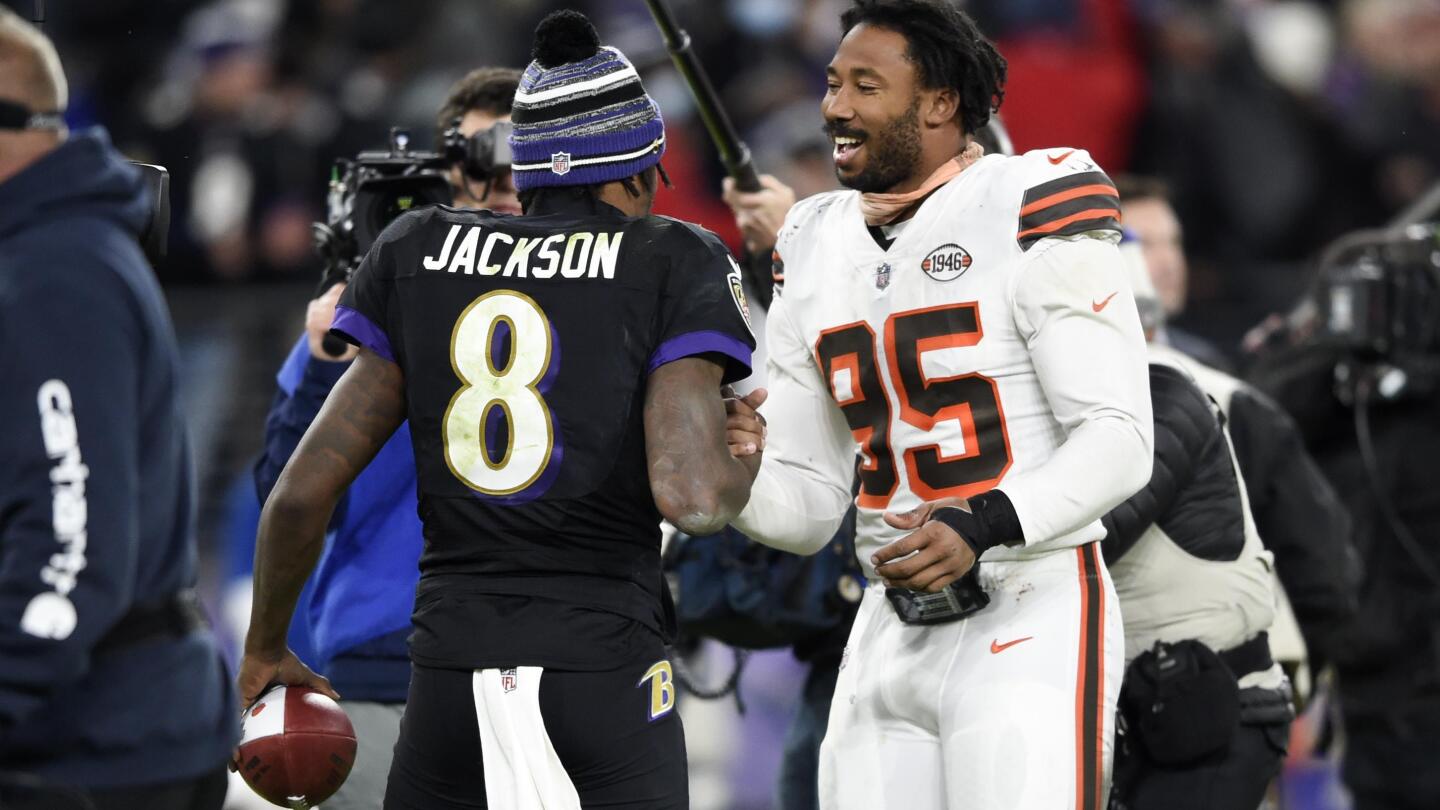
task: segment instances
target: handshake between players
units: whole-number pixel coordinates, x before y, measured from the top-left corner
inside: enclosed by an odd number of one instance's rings
[[[963,498],[949,497],[926,503],[904,512],[887,512],[883,519],[892,527],[910,533],[881,548],[871,556],[871,563],[888,587],[919,592],[938,593],[971,571],[977,560],[976,550],[957,522],[948,510],[970,513],[968,502]],[[768,391],[762,386],[741,397],[728,390],[725,401],[727,417],[726,438],[731,453],[738,458],[763,455],[767,433],[765,418],[758,410],[768,397]]]

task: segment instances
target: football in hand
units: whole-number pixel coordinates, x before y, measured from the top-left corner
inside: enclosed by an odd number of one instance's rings
[[[331,698],[310,688],[278,686],[265,693],[244,712],[236,765],[247,784],[260,796],[278,806],[297,809],[314,807],[336,792],[348,776],[356,755],[356,739],[353,727],[342,708]]]

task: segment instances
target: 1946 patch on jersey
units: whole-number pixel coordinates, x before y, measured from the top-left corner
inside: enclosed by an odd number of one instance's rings
[[[922,270],[930,277],[938,281],[951,281],[961,276],[973,263],[971,255],[962,247],[951,242],[934,249],[921,263]]]

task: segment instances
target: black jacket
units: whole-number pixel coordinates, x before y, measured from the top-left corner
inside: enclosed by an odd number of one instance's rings
[[[1152,524],[1157,524],[1179,547],[1192,556],[1211,561],[1237,560],[1245,543],[1244,515],[1234,468],[1222,427],[1209,399],[1186,374],[1163,364],[1150,364],[1150,386],[1154,418],[1154,467],[1148,485],[1102,518],[1108,534],[1102,542],[1102,551],[1108,563],[1120,559]]]
[[[1237,461],[1247,485],[1252,515],[1263,542],[1275,555],[1275,565],[1306,642],[1313,671],[1319,671],[1334,653],[1333,635],[1337,627],[1356,613],[1361,567],[1352,543],[1353,527],[1348,510],[1308,452],[1293,419],[1269,397],[1248,386],[1236,390],[1228,406],[1229,426]]]
[[[1368,409],[1375,464],[1373,476],[1361,453],[1355,410],[1337,398],[1335,367],[1344,359],[1322,346],[1305,346],[1269,355],[1256,379],[1297,418],[1313,456],[1354,519],[1354,544],[1363,564],[1358,613],[1342,624],[1331,645],[1344,699],[1341,705],[1347,715],[1406,714],[1413,700],[1440,701],[1440,589],[1424,568],[1440,568],[1440,489],[1434,485],[1440,460],[1440,392],[1409,392],[1397,402],[1376,402]],[[1391,511],[1417,546],[1409,549],[1386,512]],[[1361,372],[1351,367],[1350,379]]]
[[[0,771],[25,771],[86,788],[172,781],[197,776],[224,763],[236,736],[236,704],[226,669],[208,629],[159,635],[141,643],[99,648],[120,619],[138,608],[165,603],[196,583],[192,475],[179,401],[177,347],[164,299],[137,241],[150,204],[139,174],[114,151],[102,130],[80,134],[0,186],[0,525]]]

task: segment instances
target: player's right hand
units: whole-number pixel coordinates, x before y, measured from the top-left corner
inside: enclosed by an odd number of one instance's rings
[[[326,678],[316,673],[303,663],[290,649],[286,648],[281,654],[270,654],[246,652],[241,660],[237,677],[237,687],[242,708],[250,707],[271,684],[296,685],[310,687],[338,701],[340,697]]]
[[[873,554],[871,560],[877,574],[885,580],[887,586],[926,592],[938,592],[968,572],[975,564],[977,557],[970,544],[946,524],[929,520],[935,509],[951,506],[969,510],[968,503],[963,499],[951,497],[925,503],[909,511],[901,513],[887,512],[882,517],[891,528],[910,530],[910,534],[888,544]]]
[[[755,192],[742,192],[736,189],[733,178],[723,178],[722,197],[731,208],[743,237],[746,249],[753,255],[768,255],[775,245],[778,233],[789,210],[796,203],[796,196],[793,190],[771,175],[766,174],[759,177],[762,188]]]
[[[334,319],[336,307],[340,297],[347,285],[343,282],[332,286],[317,298],[308,303],[306,315],[306,328],[308,344],[312,357],[323,361],[340,362],[352,360],[358,355],[358,347],[343,343],[344,351],[339,355],[331,355],[324,348],[324,340]]]

